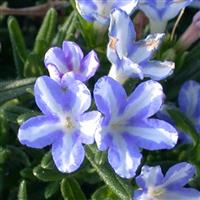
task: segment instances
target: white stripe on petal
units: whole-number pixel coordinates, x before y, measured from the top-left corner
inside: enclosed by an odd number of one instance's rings
[[[161,104],[162,106],[164,94],[163,93],[162,87],[158,82],[152,81],[146,81],[137,86],[137,87],[128,98],[128,103],[124,112],[124,113],[123,117],[127,119],[130,118],[134,117],[138,118],[145,118],[151,116],[157,112],[160,108]]]
[[[145,77],[149,77],[154,80],[161,80],[171,75],[173,72],[175,68],[175,66],[174,62],[166,61],[162,62],[158,61],[150,61],[142,65],[142,69]]]
[[[171,167],[167,172],[165,176],[165,180],[163,185],[166,186],[183,186],[188,183],[190,179],[194,176],[195,172],[195,169],[191,164],[184,162],[180,163],[179,163]]]
[[[31,118],[25,122],[20,126],[18,134],[18,138],[21,143],[26,145],[30,147],[37,148],[42,148],[53,143],[62,132],[62,126],[60,122],[57,118],[42,116],[39,116]]]
[[[122,136],[118,134],[113,137],[113,142],[112,146],[109,147],[108,154],[108,160],[111,165],[117,174],[125,178],[130,178],[136,175],[135,174],[135,173],[140,163],[141,157],[138,147],[128,141],[125,141],[125,140]]]

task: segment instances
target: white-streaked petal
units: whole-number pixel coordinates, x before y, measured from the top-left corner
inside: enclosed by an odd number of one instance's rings
[[[197,190],[190,188],[185,188],[179,189],[179,188],[176,190],[170,190],[170,189],[165,191],[161,198],[163,199],[161,200],[200,200],[200,192]]]
[[[179,187],[183,186],[188,183],[190,179],[194,176],[195,172],[195,168],[191,164],[184,162],[180,163],[179,163],[171,167],[167,172],[165,176],[163,185],[166,187],[170,187],[174,186],[175,187]]]
[[[124,113],[123,117],[126,119],[135,118],[140,119],[149,117],[156,113],[160,108],[163,102],[163,98],[164,96],[161,84],[157,82],[153,81],[146,81],[137,86],[136,88],[131,94],[128,98],[128,102],[126,107]]]
[[[42,76],[37,79],[34,87],[34,91],[36,103],[42,112],[47,115],[65,116],[67,111],[69,111],[74,103],[75,96],[72,92],[63,90],[63,88],[56,82],[50,78],[46,76]]]
[[[122,59],[123,56],[127,57],[131,47],[132,47],[133,43],[135,39],[135,32],[133,24],[131,20],[127,14],[123,11],[122,10],[114,9],[111,13],[111,19],[109,28],[109,32],[110,42],[113,42],[113,37],[115,41],[116,41],[113,47],[116,51],[120,59]]]
[[[55,66],[57,70],[60,74],[63,74],[67,72],[68,70],[66,60],[64,53],[62,49],[57,47],[53,47],[51,48],[46,52],[44,60],[45,64],[48,70],[48,66],[51,65]]]
[[[111,165],[117,174],[125,178],[130,178],[136,175],[135,174],[135,173],[140,163],[142,157],[137,146],[136,146],[129,141],[124,139],[121,135],[116,135],[113,137],[112,146],[109,147],[108,154],[108,160]]]
[[[162,184],[163,180],[163,176],[160,166],[151,167],[147,166],[143,166],[141,172],[141,173],[137,178],[136,176],[136,181],[137,185],[144,189],[148,189],[148,187],[153,187],[157,185]]]
[[[104,76],[97,81],[94,88],[94,96],[97,108],[98,108],[98,110],[102,112],[106,117],[111,118],[111,116],[115,117],[115,116],[119,115],[122,111],[125,105],[126,101],[126,93],[122,85],[113,79],[107,76]]]
[[[155,119],[150,119],[146,120],[133,122],[129,126],[127,125],[124,129],[124,136],[125,136],[131,140],[140,147],[150,150],[166,149],[170,149],[174,147],[177,142],[178,138],[178,135],[176,129],[171,126],[170,124],[164,121]]]
[[[82,145],[78,139],[78,132],[77,134],[74,132],[68,133],[70,132],[66,132],[60,138],[53,143],[52,148],[52,153],[53,159],[56,165],[56,166],[61,172],[70,173],[78,169],[83,161],[84,159],[84,149]]]
[[[79,120],[80,136],[80,141],[85,144],[92,144],[94,142],[94,138],[95,134],[98,130],[100,125],[102,115],[97,111],[90,111],[92,112],[88,112],[82,115]]]
[[[163,79],[171,75],[173,72],[175,68],[175,64],[174,62],[166,61],[163,62],[159,61],[150,61],[143,64],[142,65],[142,70],[144,74],[145,77],[149,77],[154,80],[156,80],[158,81]]]
[[[161,43],[163,39],[164,35],[165,34],[154,34],[148,35],[146,39],[144,40],[139,41],[134,43],[134,47],[130,53],[129,57],[133,62],[138,63],[148,60],[152,57],[153,53],[157,50]]]
[[[35,148],[42,148],[53,143],[57,139],[62,135],[62,126],[58,118],[57,118],[50,116],[38,116],[29,119],[20,126],[18,133],[18,138],[21,143],[27,146]]]
[[[173,0],[168,4],[166,12],[163,15],[162,20],[169,20],[175,17],[180,11],[182,9],[189,5],[193,0]]]

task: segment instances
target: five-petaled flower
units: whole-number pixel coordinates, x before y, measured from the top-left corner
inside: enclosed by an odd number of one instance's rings
[[[134,176],[142,158],[139,148],[144,148],[149,150],[170,149],[175,146],[177,139],[177,132],[172,126],[164,121],[152,118],[151,118],[160,108],[163,102],[163,92],[162,87],[157,81],[146,81],[137,86],[128,98],[125,91],[120,83],[109,77],[106,76],[99,79],[95,85],[94,90],[94,96],[97,108],[104,115],[100,126],[96,132],[95,139],[99,150],[104,151],[108,149],[108,161],[114,169],[117,174],[123,177],[130,178]]]
[[[192,1],[193,0],[139,0],[138,5],[139,9],[141,9],[149,19],[150,20],[151,32],[153,33],[160,32],[164,32],[166,27],[167,21],[175,17],[180,11],[182,9],[189,5]]]
[[[136,36],[133,24],[131,20],[127,14],[121,10],[116,9],[111,12],[111,21],[109,29],[109,33],[110,41],[107,48],[107,56],[112,65],[109,75],[116,80],[122,83],[129,77],[134,77],[132,78],[139,77],[141,80],[145,77],[149,77],[154,80],[160,80],[165,78],[170,75],[173,71],[174,67],[174,62],[164,61],[165,62],[150,60],[150,59],[155,51],[159,46],[163,38],[164,34],[154,34],[150,35],[144,40],[136,42],[135,41]]]
[[[58,83],[46,76],[42,76],[37,79],[34,88],[35,97],[36,103],[44,115],[33,117],[22,124],[19,129],[18,136],[20,142],[25,145],[35,148],[43,148],[48,145],[52,145],[52,153],[53,159],[58,169],[63,172],[73,172],[80,166],[84,158],[84,149],[82,143],[87,144],[93,143],[94,139],[94,135],[100,116],[100,112],[94,111],[83,113],[90,107],[91,101],[90,91],[82,82],[75,80],[70,83],[66,88],[61,87]]]
[[[141,188],[134,192],[134,200],[200,200],[200,192],[194,189],[190,188],[183,188],[184,185],[188,183],[195,173],[195,169],[191,164],[184,162],[182,162],[171,167],[167,172],[165,176],[163,176],[160,166],[151,167],[147,166],[143,166],[142,169],[141,174],[137,177],[136,178],[136,183]]]
[[[105,25],[109,24],[110,19],[110,13],[113,8],[119,8],[123,10],[128,14],[132,14],[131,13],[134,9],[136,6],[138,2],[138,0],[128,0],[124,1],[120,0],[89,0],[91,1],[85,0],[76,0],[76,7],[82,17],[89,21],[93,22],[95,21],[101,24]]]
[[[64,41],[62,45],[62,48],[57,47],[53,47],[48,50],[45,55],[45,60],[44,58],[45,65],[49,72],[51,78],[58,82],[59,83],[63,81],[62,79],[65,74],[67,77],[71,77],[77,80],[84,82],[86,81],[94,75],[99,65],[99,61],[95,51],[91,51],[84,57],[83,53],[79,46],[75,43],[70,41]]]

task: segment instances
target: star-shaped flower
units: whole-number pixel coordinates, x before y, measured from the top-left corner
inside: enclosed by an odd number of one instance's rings
[[[188,163],[182,162],[171,167],[167,172],[165,176],[163,176],[160,166],[152,167],[147,166],[143,166],[142,169],[141,174],[137,177],[136,178],[136,182],[140,189],[136,190],[134,196],[133,200],[199,200],[200,198],[200,192],[194,189],[190,188],[183,188],[184,185],[188,183],[190,179],[194,176],[195,172],[195,168],[190,164]]]
[[[177,141],[177,132],[172,126],[164,121],[152,118],[151,118],[160,108],[163,102],[163,92],[162,87],[158,82],[152,81],[146,81],[137,86],[128,98],[125,91],[120,83],[109,77],[102,77],[96,82],[94,89],[94,96],[97,108],[104,116],[102,120],[101,125],[95,135],[95,139],[99,150],[104,151],[108,149],[108,161],[114,169],[117,174],[123,177],[129,178],[133,177],[140,163],[142,156],[139,149],[141,147],[149,150],[168,149],[173,148]]]
[[[138,0],[128,0],[124,1],[120,0],[75,0],[76,2],[76,7],[82,17],[89,21],[93,22],[95,21],[101,24],[107,25],[108,23],[109,25],[110,17],[110,13],[113,8],[119,8],[123,10],[128,14],[129,14],[133,11],[136,6],[138,2]]]
[[[57,47],[53,47],[48,50],[45,55],[45,60],[44,58],[45,65],[49,72],[51,78],[58,82],[62,82],[62,78],[66,73],[68,77],[72,77],[77,80],[84,82],[86,81],[94,75],[96,71],[99,66],[99,61],[95,51],[91,51],[84,57],[83,53],[79,46],[75,43],[70,41],[64,41],[62,45],[62,48]]]
[[[115,79],[122,83],[129,77],[133,77],[134,78],[139,77],[141,80],[145,77],[149,77],[154,80],[159,80],[163,79],[172,74],[174,67],[174,63],[167,61],[162,62],[160,61],[150,60],[153,55],[155,51],[159,46],[165,34],[154,34],[150,35],[144,40],[139,41],[135,41],[136,36],[134,27],[132,22],[128,15],[123,11],[118,9],[114,9],[111,14],[111,21],[109,29],[109,33],[110,41],[107,48],[107,56],[112,65],[109,75],[110,76]]]
[[[100,118],[100,114],[96,111],[84,113],[90,106],[91,102],[91,98],[90,93],[86,86],[82,82],[78,81],[71,82],[71,84],[66,88],[61,87],[58,83],[46,76],[42,76],[37,79],[34,87],[35,99],[37,105],[43,113],[43,115],[31,118],[22,124],[19,129],[18,136],[20,142],[28,147],[39,148],[43,148],[48,145],[52,145],[52,153],[53,159],[58,169],[63,172],[72,172],[79,168],[84,158],[84,149],[82,144],[91,144],[94,140],[94,135],[98,122]]]
[[[151,28],[151,32],[164,32],[166,27],[167,21],[175,17],[180,11],[182,9],[189,5],[192,1],[193,0],[139,0],[138,6],[145,14],[149,19],[150,21]]]

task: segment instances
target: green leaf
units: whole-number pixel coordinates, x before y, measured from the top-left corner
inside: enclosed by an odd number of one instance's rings
[[[124,200],[130,200],[132,195],[132,188],[127,181],[121,178],[117,175],[116,174],[107,163],[104,163],[100,165],[97,164],[94,159],[97,152],[96,148],[94,148],[94,146],[89,145],[91,146],[85,146],[86,156],[92,165],[96,170],[99,175],[110,188],[118,197]]]
[[[18,195],[18,200],[27,200],[27,190],[26,181],[24,180],[22,181],[21,182],[19,186]]]
[[[24,70],[23,73],[24,77],[36,77],[43,74],[44,68],[41,63],[40,60],[39,56],[36,53],[32,52],[31,52],[28,57],[26,61],[24,66]]]
[[[55,9],[51,7],[45,16],[43,21],[36,38],[33,51],[37,54],[40,59],[42,59],[46,50],[50,47],[51,42],[55,33],[57,21],[57,13]]]
[[[75,179],[66,177],[66,178],[63,179],[61,183],[60,190],[61,188],[61,193],[64,199],[65,200],[86,200],[86,196],[85,198],[84,194],[81,189],[79,184],[78,183]]]
[[[9,157],[11,153],[9,149],[1,147],[0,148],[0,165],[4,163]]]
[[[37,179],[33,174],[33,169],[29,167],[27,167],[25,168],[20,171],[20,175],[25,179],[27,179],[36,181]]]
[[[28,167],[31,165],[29,158],[26,153],[19,148],[15,146],[11,145],[9,145],[6,147],[10,150],[12,158],[13,158],[23,164]]]
[[[57,45],[60,46],[64,40],[69,40],[74,34],[74,32],[77,26],[77,17],[78,15],[76,11],[73,11],[68,17],[64,24],[60,27],[52,43],[53,45]]]
[[[55,170],[45,169],[40,166],[38,166],[34,168],[33,171],[34,176],[35,176],[39,179],[46,182],[51,181],[57,181],[62,179],[62,178],[66,175],[61,173],[61,172]]]
[[[51,151],[50,151],[46,153],[42,159],[41,163],[41,167],[45,169],[53,169],[55,165],[54,164],[53,159],[52,161],[52,156]]]
[[[0,104],[4,103],[4,102],[14,98],[16,98],[26,93],[28,88],[32,88],[34,83],[36,79],[37,78],[28,78],[26,79],[16,80],[0,82]]]
[[[193,143],[195,147],[199,141],[199,135],[196,131],[192,122],[181,112],[178,109],[174,108],[170,108],[168,109],[167,110],[167,111],[172,118],[176,125],[176,126],[179,130],[184,132],[185,133],[189,134],[193,140]]]
[[[3,118],[8,121],[11,122],[17,123],[17,119],[19,115],[21,115],[23,113],[31,112],[31,110],[23,107],[22,106],[18,106],[19,102],[15,99],[10,101],[9,101],[5,103],[1,106],[0,107],[0,117]]]
[[[113,193],[108,186],[103,186],[101,187],[96,191],[95,192],[92,196],[92,200],[120,200],[122,199],[118,198],[118,196]]]
[[[27,51],[24,40],[21,30],[17,21],[16,18],[12,17],[9,17],[8,20],[8,29],[11,43],[13,52],[14,60],[16,68],[17,74],[17,75],[19,78],[23,78],[23,69],[25,61],[26,60],[28,51]]]
[[[56,181],[54,182],[49,183],[47,187],[45,189],[44,193],[45,199],[47,199],[51,197],[58,191],[59,187],[59,182]]]

